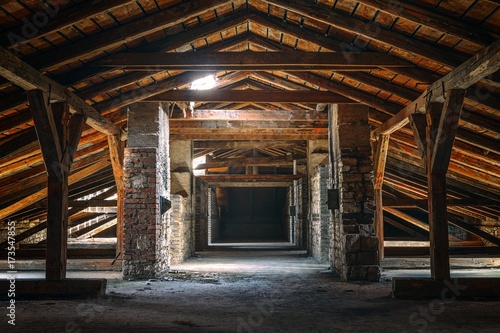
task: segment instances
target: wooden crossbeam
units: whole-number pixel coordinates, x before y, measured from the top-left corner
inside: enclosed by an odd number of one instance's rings
[[[65,102],[73,109],[75,113],[79,113],[85,116],[88,124],[95,129],[109,135],[120,135],[120,139],[125,139],[126,136],[124,132],[112,122],[105,118],[91,106],[65,87],[53,80],[43,75],[35,69],[15,56],[4,48],[0,46],[0,75],[25,90],[40,90],[47,94],[50,94],[50,98]]]
[[[253,121],[258,121],[264,118],[269,121],[328,121],[327,113],[303,110],[227,110],[221,109],[219,110],[195,109],[195,112],[191,114],[190,118],[184,118],[182,114],[178,114],[174,113],[170,119],[173,123],[179,118],[189,120],[189,119],[196,120],[230,120]]]
[[[239,182],[274,182],[291,181],[302,178],[302,175],[282,175],[278,174],[274,175],[250,175],[228,174],[212,174],[208,175],[204,175],[196,176],[198,178],[204,180],[208,182],[230,182],[234,181]]]
[[[262,120],[258,121],[246,120],[186,120],[177,119],[179,120],[170,120],[170,129],[182,128],[185,129],[189,128],[208,129],[249,129],[280,128],[284,129],[303,128],[326,128],[328,124],[326,121],[278,121]],[[265,117],[264,113],[261,117]]]
[[[161,53],[137,53],[129,52],[112,55],[96,63],[97,65],[138,70],[149,70],[153,68],[171,70],[290,70],[306,71],[326,69],[331,70],[347,70],[351,68],[358,70],[371,69],[378,67],[413,67],[414,65],[389,54],[372,52],[347,52],[341,53],[321,52],[302,52],[298,51],[288,52],[260,52],[245,51],[241,52],[217,52],[200,54],[196,52]]]
[[[235,167],[258,166],[278,166],[293,165],[294,159],[292,155],[288,155],[284,157],[257,157],[241,158],[229,159],[221,161],[216,160],[200,164],[195,168],[196,170],[203,169],[215,168],[224,167]]]
[[[243,182],[233,181],[235,182],[230,181],[220,182],[212,181],[208,181],[207,184],[211,186],[220,187],[249,187],[253,188],[258,187],[289,187],[293,185],[293,181],[281,181],[273,182],[269,181],[265,182]]]
[[[481,51],[440,79],[431,84],[418,98],[408,105],[374,131],[375,135],[392,133],[409,123],[408,117],[414,113],[424,113],[428,104],[432,102],[444,102],[446,93],[453,89],[466,89],[478,81],[500,69],[500,39]]]
[[[319,91],[244,91],[192,90],[172,90],[154,96],[143,101],[152,102],[164,101],[189,102],[257,102],[269,103],[276,102],[299,103],[318,103],[351,104],[356,102],[350,99],[331,92]]]
[[[305,141],[276,141],[272,140],[268,141],[260,141],[251,140],[249,141],[231,141],[227,142],[215,141],[194,141],[194,149],[251,149],[280,148],[290,148],[298,146],[305,146]]]

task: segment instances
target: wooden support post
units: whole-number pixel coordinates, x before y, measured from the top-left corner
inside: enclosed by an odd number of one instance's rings
[[[430,231],[430,246],[431,274],[432,278],[439,280],[450,279],[449,251],[446,194],[446,174],[448,167],[453,143],[458,127],[458,123],[463,103],[465,92],[464,90],[450,90],[446,95],[445,104],[431,103],[427,109],[427,132],[426,136],[427,146],[426,162],[427,166],[429,223]]]
[[[375,161],[375,165],[374,167],[375,171],[374,198],[376,207],[375,218],[375,227],[376,233],[378,237],[379,243],[379,258],[382,259],[384,258],[384,218],[383,213],[382,190],[383,181],[388,148],[390,136],[381,134],[378,141],[376,155],[374,159]]]
[[[62,103],[57,103],[50,105],[48,95],[40,90],[27,91],[30,107],[41,148],[48,176],[47,191],[48,202],[47,213],[47,238],[46,261],[46,280],[52,281],[66,279],[67,250],[68,206],[68,178],[71,165],[83,128],[85,117],[81,115],[71,116],[68,104]]]
[[[119,140],[121,139],[118,136],[114,135],[112,136],[108,136],[108,142],[110,155],[117,191],[117,212],[116,235],[117,239],[116,252],[117,257],[123,254],[123,224],[124,202],[123,203],[124,185],[123,171],[124,161],[124,142]]]

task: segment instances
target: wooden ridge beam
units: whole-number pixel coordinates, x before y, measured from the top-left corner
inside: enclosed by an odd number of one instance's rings
[[[211,53],[205,52],[201,54],[197,52],[155,53],[143,53],[131,52],[114,54],[98,61],[96,65],[141,70],[161,69],[176,70],[291,70],[305,71],[326,69],[339,70],[352,68],[357,70],[370,69],[378,67],[413,67],[414,65],[389,54],[373,52],[308,52],[296,51],[274,52],[261,52],[243,51],[241,52],[215,52]]]
[[[374,135],[385,134],[391,134],[409,123],[408,117],[414,113],[424,113],[428,104],[434,102],[444,102],[445,93],[453,89],[465,89],[487,76],[494,73],[500,69],[500,40],[498,40],[478,53],[446,75],[433,83],[415,100],[400,111],[374,131]]]
[[[187,102],[255,102],[257,103],[262,102],[266,103],[271,102],[304,103],[318,103],[351,104],[356,102],[350,99],[331,92],[319,91],[234,91],[200,90],[171,90],[146,99],[143,101],[152,102],[166,101]]]
[[[109,135],[120,135],[121,139],[125,139],[126,135],[120,128],[103,116],[91,106],[65,87],[53,80],[43,75],[34,68],[22,61],[4,48],[0,46],[0,75],[4,77],[16,85],[25,90],[33,90],[37,89],[49,94],[51,99],[56,99],[60,101],[65,102],[77,113],[84,115],[88,124],[95,129]]]

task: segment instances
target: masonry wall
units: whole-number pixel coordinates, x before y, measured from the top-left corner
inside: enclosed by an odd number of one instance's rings
[[[328,210],[327,197],[327,190],[330,178],[327,172],[331,169],[327,166],[318,166],[313,170],[310,178],[311,196],[310,208],[311,212],[311,256],[321,263],[329,263],[330,238],[331,238],[330,226],[331,220],[330,211]]]
[[[332,172],[333,188],[339,188],[340,208],[334,211],[332,223],[331,266],[344,280],[361,280],[378,281],[379,275],[378,241],[374,229],[374,209],[373,170],[372,151],[370,145],[370,127],[368,123],[368,107],[360,105],[333,105],[329,108],[330,128],[333,143],[331,148],[333,155]]]
[[[207,191],[208,187],[205,181],[197,178],[195,182],[195,247],[196,251],[201,251],[207,248],[208,244],[208,220]]]
[[[194,253],[194,226],[191,211],[191,202],[189,198],[185,198],[177,194],[175,195],[171,195],[171,202],[172,206],[170,212],[170,263],[173,264],[181,263],[191,257]]]

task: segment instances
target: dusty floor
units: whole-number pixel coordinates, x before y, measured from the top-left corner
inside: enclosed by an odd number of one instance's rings
[[[17,302],[16,327],[8,325],[5,313],[6,302],[1,303],[3,317],[0,322],[0,332],[145,332],[369,332],[500,332],[500,302],[486,301],[457,301],[446,303],[428,300],[420,301],[398,300],[390,298],[390,277],[400,273],[391,271],[384,274],[382,282],[369,284],[339,282],[324,265],[318,264],[300,251],[266,251],[249,249],[245,251],[213,251],[201,253],[184,264],[172,267],[172,271],[166,278],[153,281],[123,281],[117,272],[98,273],[70,272],[69,277],[99,277],[105,274],[108,279],[108,297],[104,299],[79,301],[43,301]],[[412,271],[425,276],[426,272]],[[462,271],[460,275],[467,275],[467,271]]]

